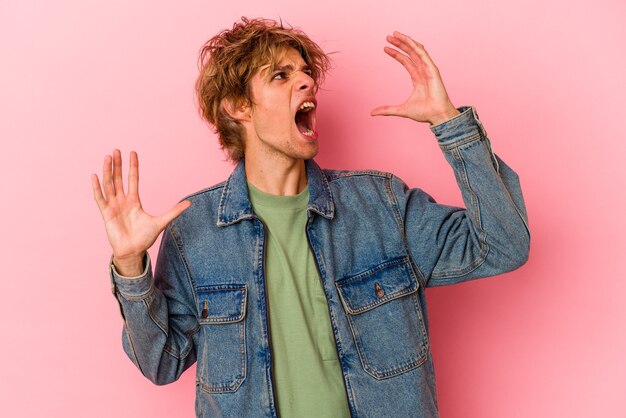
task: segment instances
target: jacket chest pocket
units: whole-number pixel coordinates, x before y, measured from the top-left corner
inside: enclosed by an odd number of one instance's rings
[[[231,284],[204,286],[197,289],[197,306],[200,329],[200,340],[198,349],[197,382],[204,391],[212,393],[223,392],[235,392],[246,378],[246,334],[244,317],[246,313],[247,291],[246,285]]]
[[[411,270],[408,258],[400,258],[383,263],[372,269],[354,276],[339,280],[336,284],[358,352],[364,370],[378,380],[392,377],[417,367],[425,362],[428,351],[428,338],[417,294],[418,283]]]

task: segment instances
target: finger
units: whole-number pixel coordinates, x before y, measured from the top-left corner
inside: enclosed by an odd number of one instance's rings
[[[389,47],[385,47],[384,51],[393,58],[403,65],[408,72],[412,79],[420,78],[419,72],[414,62],[407,56],[394,49]]]
[[[159,225],[160,230],[164,229],[167,225],[177,217],[184,211],[193,205],[190,201],[186,200],[177,204],[166,213],[158,217],[157,221]]]
[[[398,116],[405,117],[402,107],[399,105],[386,105],[384,106],[380,106],[372,110],[370,114],[372,116]]]
[[[416,63],[423,62],[425,66],[435,69],[436,67],[434,63],[426,51],[424,46],[420,43],[414,40],[408,36],[394,30],[393,36],[388,36],[387,39],[392,44],[408,54]]]
[[[112,180],[112,175],[111,171],[112,159],[110,155],[106,155],[104,159],[103,168],[103,183],[105,196],[107,201],[108,201],[116,195],[114,186]]]
[[[101,212],[106,208],[107,202],[103,195],[99,180],[97,174],[91,174],[91,180],[94,198]]]
[[[113,153],[113,181],[115,189],[117,194],[124,194],[123,178],[122,173],[122,164],[121,153],[119,149],[115,149]]]
[[[130,156],[129,165],[128,188],[128,192],[129,196],[133,196],[138,195],[139,170],[138,156],[135,151],[131,151]]]

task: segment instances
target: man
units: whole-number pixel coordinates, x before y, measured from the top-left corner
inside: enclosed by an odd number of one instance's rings
[[[95,173],[92,177],[94,195],[103,216],[113,252],[110,270],[113,290],[124,317],[123,348],[142,373],[156,384],[171,383],[197,360],[197,416],[266,417],[438,417],[433,365],[430,351],[424,289],[502,273],[517,268],[528,260],[529,238],[526,213],[517,175],[491,151],[490,142],[472,107],[455,108],[449,100],[438,71],[422,45],[398,32],[386,38],[396,49],[387,46],[384,51],[405,67],[413,81],[413,92],[404,104],[373,109],[372,115],[393,115],[429,123],[457,178],[467,209],[440,205],[420,189],[410,189],[392,174],[373,171],[322,171],[313,160],[318,150],[315,93],[330,63],[321,49],[302,32],[263,19],[243,20],[209,40],[202,50],[197,90],[203,116],[216,128],[222,146],[237,166],[227,181],[189,196],[162,216],[152,217],[142,210],[138,194],[138,156],[131,152],[127,194],[123,187],[120,151],[104,158],[103,192]],[[146,251],[165,229],[153,279],[150,259]]]

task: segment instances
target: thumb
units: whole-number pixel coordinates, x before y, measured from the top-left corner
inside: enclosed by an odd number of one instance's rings
[[[187,200],[178,203],[167,212],[159,217],[158,216],[159,229],[163,229],[171,222],[183,212],[187,209],[192,206],[191,201]]]
[[[397,105],[386,105],[377,107],[371,111],[370,115],[373,116],[380,116],[378,115],[387,116],[404,116],[401,106]]]

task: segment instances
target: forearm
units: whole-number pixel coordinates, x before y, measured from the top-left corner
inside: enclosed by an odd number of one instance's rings
[[[439,279],[441,284],[497,274],[517,268],[527,260],[530,236],[526,210],[517,174],[492,152],[490,141],[473,108],[463,107],[460,114],[448,121],[431,128],[437,139],[446,159],[452,167],[466,207],[464,217],[459,222],[465,221],[467,233],[474,235],[469,242],[475,243],[471,257],[463,253],[465,259],[473,258],[473,266],[469,265],[467,269],[451,269],[450,266],[440,265],[432,274],[433,279]]]
[[[152,268],[149,256],[146,254],[144,268],[140,275],[129,277],[121,276],[115,266],[111,263],[110,272],[113,292],[119,303],[124,323],[122,339],[124,351],[146,377],[156,384],[165,384],[175,381],[196,360],[191,338],[196,319],[188,315],[182,315],[169,311],[167,298],[159,288],[155,286],[152,274]]]

